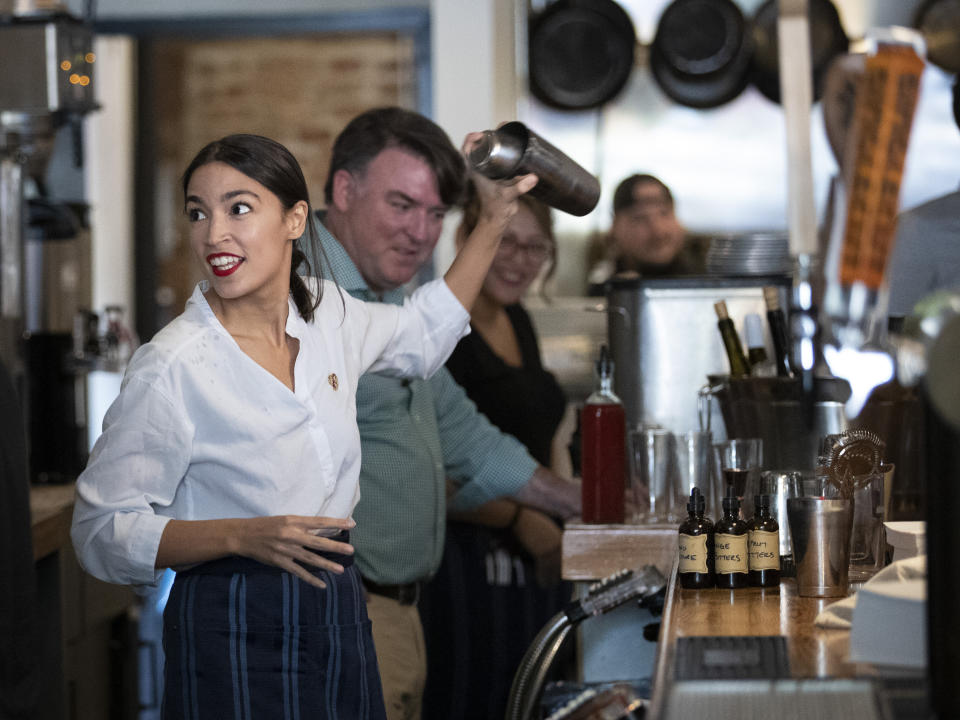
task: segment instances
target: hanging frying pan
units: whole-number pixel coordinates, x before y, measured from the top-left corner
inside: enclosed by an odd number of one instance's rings
[[[927,0],[920,7],[916,15],[915,26],[924,37],[927,49],[927,60],[950,73],[960,73],[960,0]]]
[[[809,30],[811,41],[811,62],[814,102],[822,98],[825,73],[832,60],[849,49],[849,41],[836,8],[830,0],[809,0],[808,10]],[[757,9],[752,20],[752,31],[754,43],[754,51],[750,65],[750,81],[761,93],[773,102],[780,102],[778,33],[777,26],[778,19],[777,0],[766,0]]]
[[[529,34],[529,80],[531,93],[545,104],[562,109],[585,109],[599,106],[616,96],[626,83],[633,66],[636,41],[635,31],[629,15],[614,0],[558,0],[530,19]]]
[[[753,44],[745,20],[738,6],[731,0],[673,0],[662,13],[650,50],[650,66],[654,79],[666,95],[676,102],[690,107],[703,109],[716,107],[732,100],[741,93],[747,84],[747,72]]]

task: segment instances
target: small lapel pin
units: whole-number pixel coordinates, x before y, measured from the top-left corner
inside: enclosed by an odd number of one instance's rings
[[[331,373],[327,379],[329,384],[335,391],[338,389],[339,383],[337,375],[335,373]]]

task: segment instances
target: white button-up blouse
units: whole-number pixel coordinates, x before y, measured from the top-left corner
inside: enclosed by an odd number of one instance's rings
[[[198,284],[183,313],[136,351],[127,368],[119,395],[104,417],[103,431],[92,451],[88,465],[79,478],[71,534],[80,563],[89,573],[108,582],[138,585],[154,584],[161,574],[154,567],[160,537],[169,519],[199,520],[292,514],[347,518],[359,499],[360,441],[356,419],[355,394],[359,378],[366,370],[425,379],[441,366],[460,338],[469,332],[469,315],[441,279],[420,287],[403,306],[361,302],[325,281],[323,299],[310,324],[302,320],[291,298],[285,333],[300,340],[292,391],[243,352],[219,322],[203,295],[206,283]]]

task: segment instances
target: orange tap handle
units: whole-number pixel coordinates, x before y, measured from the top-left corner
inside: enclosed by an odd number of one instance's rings
[[[844,286],[860,282],[874,290],[880,289],[893,244],[905,156],[918,97],[924,62],[910,45],[880,44],[876,54],[867,58],[865,73],[859,81],[853,119],[855,154],[850,180],[849,197],[840,268],[840,281]]]

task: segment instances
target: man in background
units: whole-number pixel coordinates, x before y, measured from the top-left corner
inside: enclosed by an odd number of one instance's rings
[[[505,494],[561,518],[579,513],[580,488],[538,465],[519,442],[495,429],[477,410],[444,368],[429,380],[404,380],[371,373],[361,377],[357,393],[357,417],[362,443],[361,499],[353,514],[358,526],[350,535],[368,594],[368,605],[389,720],[419,718],[426,675],[426,661],[422,626],[416,605],[421,584],[435,574],[443,554],[449,478],[452,489],[451,506],[466,510]],[[368,111],[353,119],[335,140],[325,191],[326,213],[320,216],[323,248],[337,282],[352,295],[365,300],[401,304],[403,288],[430,259],[448,210],[460,202],[466,177],[464,160],[441,128],[419,114],[395,107]]]
[[[673,196],[669,188],[655,176],[647,174],[634,174],[623,180],[615,191],[613,199],[613,220],[609,234],[595,241],[590,249],[588,282],[590,295],[602,295],[605,282],[612,277],[683,275],[702,272],[702,260],[698,260],[695,247],[688,240],[686,232],[676,217]]]

